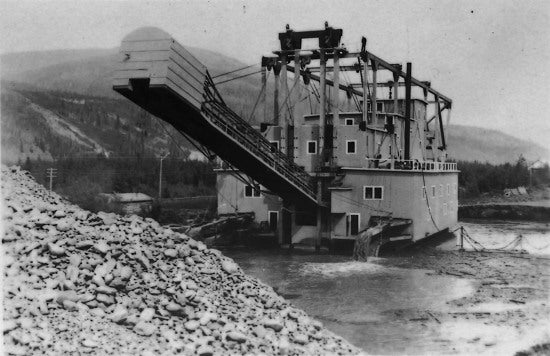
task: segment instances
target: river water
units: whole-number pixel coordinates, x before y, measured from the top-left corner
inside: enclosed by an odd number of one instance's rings
[[[399,257],[381,258],[372,258],[367,262],[355,262],[349,256],[265,250],[261,251],[248,251],[241,249],[230,249],[223,252],[237,261],[245,272],[258,278],[273,288],[293,304],[321,322],[329,329],[356,345],[374,354],[439,354],[448,352],[448,345],[442,346],[440,340],[445,338],[446,330],[435,330],[423,327],[421,323],[403,323],[398,316],[410,309],[446,312],[449,308],[446,302],[470,295],[474,292],[475,284],[472,280],[451,276],[433,275],[432,271],[419,269],[399,263],[399,267],[393,266],[392,261],[397,261]],[[532,253],[550,254],[545,244],[550,244],[550,227],[546,224],[529,222],[467,221],[461,223],[471,237],[488,248],[505,245],[522,233],[523,247]],[[437,249],[448,250],[457,249],[456,240],[448,239],[437,244]],[[465,242],[465,249],[472,248]]]

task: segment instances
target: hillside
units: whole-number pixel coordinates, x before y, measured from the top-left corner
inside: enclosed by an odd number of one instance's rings
[[[175,153],[178,147],[168,147],[172,141],[158,121],[113,91],[110,78],[117,63],[117,49],[90,50],[76,50],[16,53],[1,55],[2,93],[2,161],[7,162],[36,158],[47,159],[61,155],[86,153],[93,154],[131,155],[138,153],[146,155],[169,149]],[[468,126],[450,125],[447,129],[450,155],[453,159],[487,161],[492,163],[513,162],[522,154],[529,160],[548,159],[550,154],[545,148],[530,142],[524,141],[497,131]],[[226,101],[236,112],[252,122],[258,122],[259,109],[254,116],[250,114],[259,93],[259,74],[234,81],[219,85],[219,89]],[[198,48],[190,48],[194,55],[208,67],[213,76],[243,67],[247,64],[212,51]],[[179,145],[190,148],[191,144],[171,130],[172,137],[178,137]],[[243,73],[255,72],[256,68],[250,68]],[[272,102],[268,101],[268,112],[271,112]]]
[[[453,125],[449,125],[446,130],[450,157],[457,160],[472,161],[476,160],[482,162],[498,163],[515,162],[521,154],[528,160],[533,161],[538,159],[542,159],[546,160],[550,159],[550,152],[543,147],[532,142],[519,139],[496,130],[489,129],[471,126]]]
[[[33,89],[16,85],[7,85],[3,83],[0,101],[2,121],[1,139],[3,163],[16,163],[31,159],[51,160],[52,158],[84,156],[151,156],[167,150],[171,153],[172,157],[181,157],[189,154],[190,144],[168,125],[161,125],[158,120],[126,100],[120,99],[95,97]],[[183,153],[178,147],[188,151]],[[175,143],[169,136],[174,137]]]
[[[120,95],[113,91],[111,87],[111,79],[118,61],[118,49],[92,50],[78,50],[33,52],[3,54],[0,58],[2,64],[0,74],[3,81],[13,82],[32,86],[38,89],[73,93],[77,94],[120,99]],[[248,106],[252,107],[259,85],[259,76],[247,77],[227,85],[220,85],[220,90],[223,95],[228,98],[228,102],[237,113],[244,112]],[[192,54],[208,67],[212,76],[245,67],[245,64],[237,60],[206,49],[188,47]],[[242,73],[249,73],[259,69],[251,68]]]

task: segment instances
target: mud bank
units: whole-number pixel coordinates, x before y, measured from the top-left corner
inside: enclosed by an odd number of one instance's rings
[[[183,234],[161,227],[155,220],[104,213],[93,214],[67,202],[38,184],[27,174],[19,169],[2,167],[3,227],[2,243],[4,316],[3,324],[4,350],[7,354],[21,355],[34,354],[69,354],[82,353],[122,355],[219,354],[358,354],[360,350],[326,329],[302,311],[291,306],[270,287],[245,274],[234,261]]]
[[[380,262],[385,265],[432,269],[434,276],[442,275],[459,277],[473,282],[474,292],[467,296],[448,301],[448,311],[439,311],[431,309],[406,309],[394,312],[407,324],[419,324],[428,334],[433,332],[445,353],[511,355],[543,355],[538,350],[550,347],[550,307],[549,303],[550,279],[550,256],[536,256],[523,253],[471,251],[447,251],[425,246],[420,250],[412,250],[401,256],[386,259]]]
[[[458,213],[459,219],[470,218],[501,219],[514,220],[546,221],[550,222],[550,207],[518,204],[481,204],[477,205],[469,205],[459,206]]]

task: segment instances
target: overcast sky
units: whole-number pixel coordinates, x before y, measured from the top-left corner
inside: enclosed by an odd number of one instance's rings
[[[431,81],[433,87],[453,99],[452,123],[496,128],[518,137],[532,140],[549,148],[550,134],[549,114],[550,94],[550,1],[466,1],[462,0],[368,1],[316,1],[312,0],[290,1],[222,1],[12,1],[0,0],[0,52],[70,48],[115,47],[126,34],[140,26],[157,26],[170,33],[182,44],[215,50],[248,63],[258,63],[261,55],[278,48],[277,33],[282,31],[287,23],[295,30],[321,29],[326,19],[330,25],[344,29],[343,42],[351,49],[359,49],[362,34],[367,37],[369,50],[393,63],[413,62],[413,75],[419,79]]]

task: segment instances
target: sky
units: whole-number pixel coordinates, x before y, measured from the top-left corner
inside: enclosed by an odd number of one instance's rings
[[[492,128],[550,147],[550,1],[531,1],[493,0],[489,1],[447,0],[384,1],[378,0],[311,0],[291,1],[287,0],[135,1],[16,1],[0,0],[0,53],[70,48],[112,48],[118,46],[125,35],[141,26],[156,26],[168,32],[182,44],[214,50],[248,63],[258,63],[262,55],[279,48],[276,35],[288,24],[295,30],[322,29],[326,20],[331,26],[344,29],[343,41],[350,50],[359,50],[361,35],[368,38],[368,50],[392,63],[413,62],[413,77],[431,81],[434,88],[453,99],[452,123]]]

